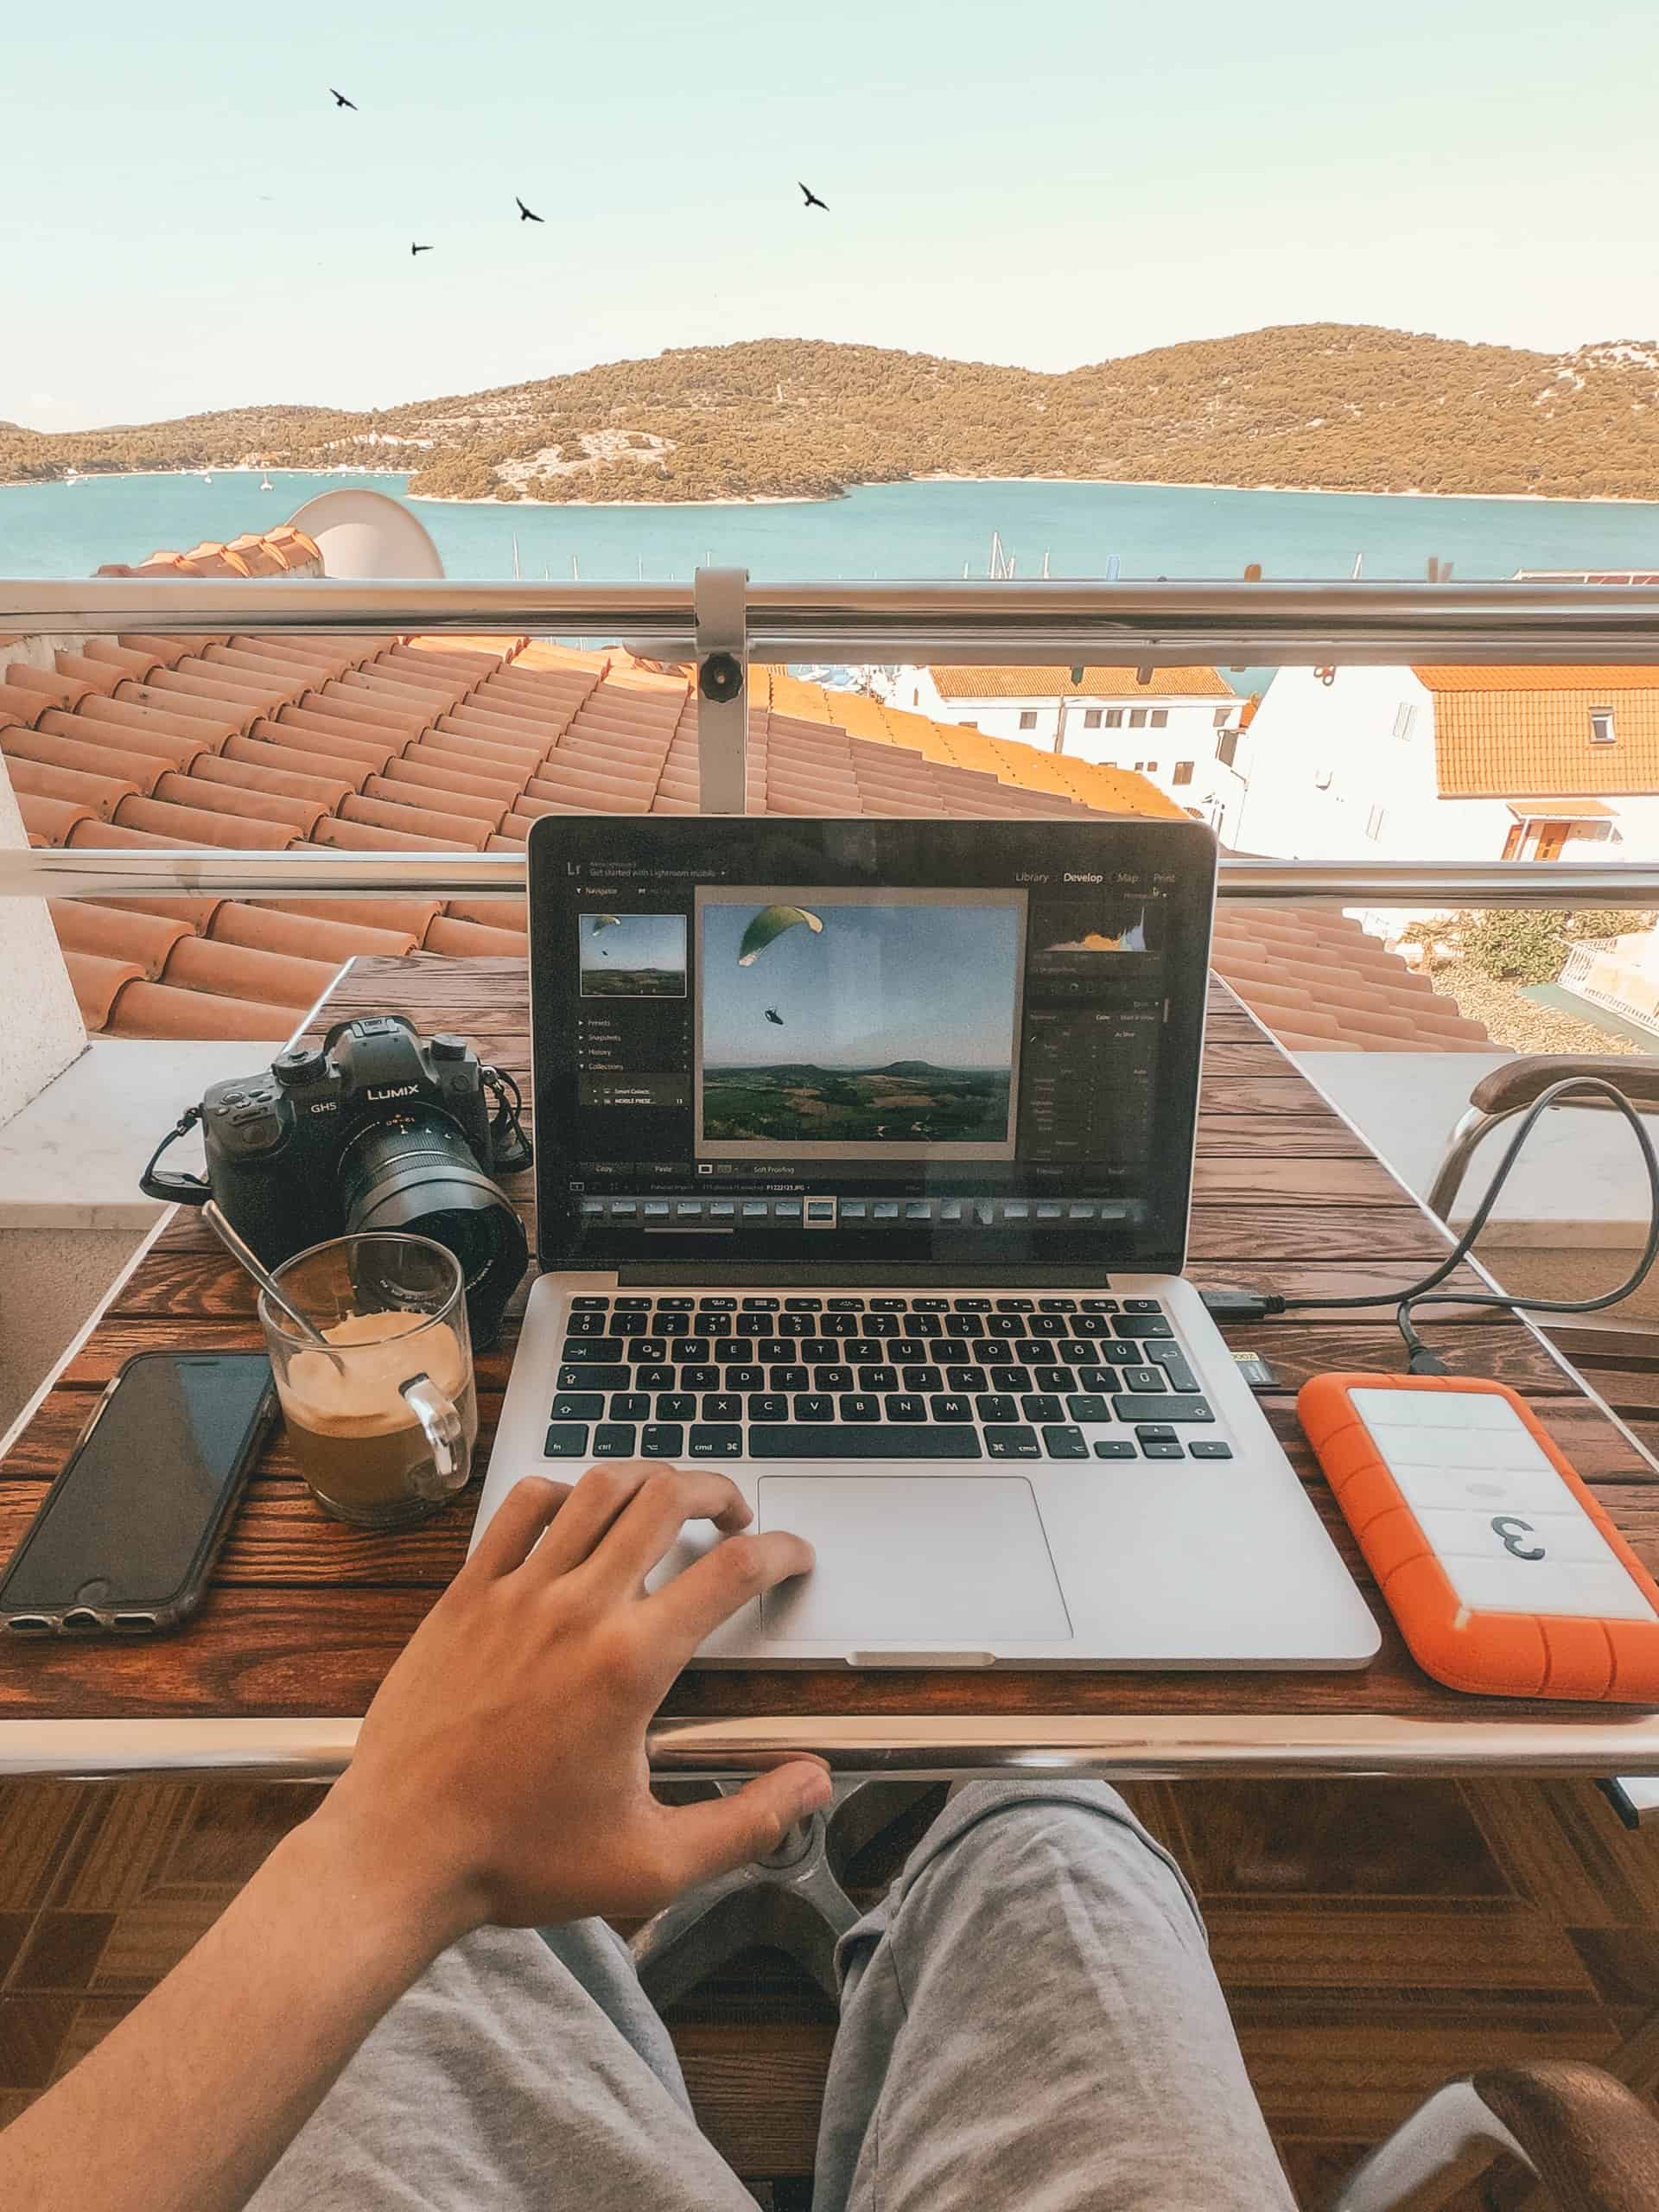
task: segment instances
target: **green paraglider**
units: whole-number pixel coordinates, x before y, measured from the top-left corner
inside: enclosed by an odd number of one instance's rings
[[[818,915],[796,906],[773,905],[762,909],[747,925],[740,946],[737,964],[743,967],[752,966],[762,951],[787,930],[804,925],[814,934],[822,934],[825,924]]]
[[[620,918],[617,914],[597,914],[589,918],[593,932],[596,936],[603,928],[620,926]]]

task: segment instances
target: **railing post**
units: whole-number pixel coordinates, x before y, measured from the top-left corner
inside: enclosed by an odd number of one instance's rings
[[[747,811],[747,757],[748,712],[747,607],[748,573],[745,568],[700,568],[695,575],[694,605],[696,625],[696,669],[701,813],[735,815]]]

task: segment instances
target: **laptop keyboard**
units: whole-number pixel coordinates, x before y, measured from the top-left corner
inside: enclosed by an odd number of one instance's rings
[[[1233,1456],[1160,1302],[1153,1298],[623,1294],[575,1296],[567,1321],[544,1449],[548,1459],[1043,1460],[1228,1459]]]

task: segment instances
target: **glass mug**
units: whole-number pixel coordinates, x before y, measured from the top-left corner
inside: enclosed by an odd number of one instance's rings
[[[306,1250],[272,1271],[283,1295],[328,1338],[328,1351],[300,1335],[292,1320],[261,1293],[259,1311],[292,1449],[316,1503],[333,1517],[369,1528],[395,1529],[426,1519],[461,1491],[468,1478],[477,1413],[462,1270],[454,1253],[429,1239],[399,1233],[345,1236]]]

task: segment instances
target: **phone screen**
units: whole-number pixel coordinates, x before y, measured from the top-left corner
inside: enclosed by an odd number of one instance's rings
[[[89,1605],[161,1604],[177,1594],[264,1419],[271,1382],[270,1363],[263,1355],[192,1355],[139,1357],[128,1366],[0,1583],[0,1606],[10,1611]]]

